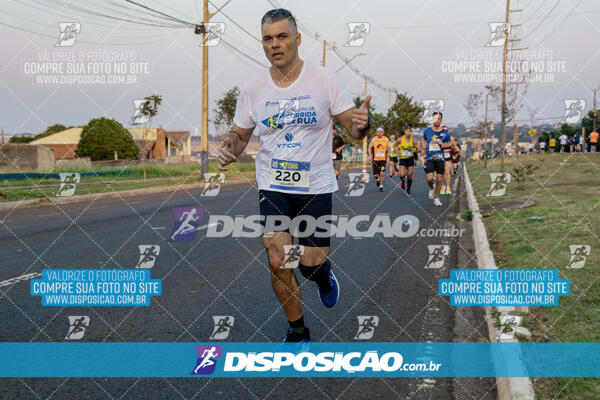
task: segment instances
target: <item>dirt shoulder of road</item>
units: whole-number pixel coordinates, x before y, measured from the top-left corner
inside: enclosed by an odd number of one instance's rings
[[[505,160],[505,172],[511,173],[511,180],[504,195],[497,197],[487,196],[491,185],[490,173],[500,172],[500,160],[490,160],[486,170],[481,162],[469,162],[468,167],[469,175],[484,218],[490,244],[498,268],[557,269],[561,278],[570,280],[571,286],[570,295],[561,297],[557,307],[530,307],[529,313],[523,314],[523,325],[532,332],[532,342],[600,342],[600,320],[597,316],[597,306],[600,302],[600,253],[596,247],[600,233],[600,154],[556,153],[544,155],[521,156],[518,161],[512,157]],[[532,382],[538,399],[573,399],[577,400],[600,398],[600,378],[533,378]],[[591,251],[582,268],[566,268],[571,258],[570,245],[590,245]],[[532,172],[520,184],[516,179],[526,165],[531,165]],[[499,203],[517,205],[514,207],[498,207]]]

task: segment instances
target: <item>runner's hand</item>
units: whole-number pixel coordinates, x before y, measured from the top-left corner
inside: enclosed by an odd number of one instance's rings
[[[357,110],[356,108],[352,110],[352,123],[356,126],[358,130],[363,130],[367,127],[368,123],[368,106],[371,100],[371,96],[367,96],[361,106]]]
[[[220,148],[219,153],[217,158],[219,163],[219,170],[225,171],[229,169],[224,167],[237,160],[236,156],[233,153],[233,146],[232,142],[230,138],[225,138],[224,143],[224,147]]]

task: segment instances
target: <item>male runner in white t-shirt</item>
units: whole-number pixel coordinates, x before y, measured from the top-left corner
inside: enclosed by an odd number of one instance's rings
[[[298,54],[301,38],[293,15],[285,9],[275,9],[266,13],[261,20],[263,50],[271,64],[270,68],[250,81],[242,90],[237,101],[233,134],[225,140],[218,156],[220,169],[235,161],[237,156],[243,152],[254,129],[258,129],[260,145],[256,158],[256,175],[259,192],[259,205],[261,217],[286,216],[292,219],[299,215],[315,219],[332,214],[332,193],[338,189],[331,156],[331,134],[333,117],[355,138],[362,139],[369,129],[369,123],[367,107],[371,97],[367,96],[360,108],[356,109],[348,91],[334,73],[327,69],[301,60]],[[273,289],[286,314],[290,325],[285,341],[298,343],[302,346],[310,340],[309,329],[304,326],[300,288],[293,269],[282,268],[285,256],[284,245],[289,254],[293,239],[287,227],[275,226],[263,221],[264,230],[262,239],[268,255]],[[339,296],[339,284],[331,269],[329,257],[330,235],[313,235],[298,238],[305,251],[300,252],[298,270],[308,279],[316,282],[321,300],[326,307],[334,307]],[[299,233],[307,226],[300,223]]]

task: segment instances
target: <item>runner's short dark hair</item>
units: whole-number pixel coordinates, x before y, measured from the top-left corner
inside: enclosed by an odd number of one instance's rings
[[[435,117],[436,115],[440,115],[440,117],[444,117],[443,116],[442,112],[438,111],[436,111],[431,115]]]
[[[261,21],[261,27],[266,23],[272,23],[287,19],[291,23],[297,32],[297,26],[296,21],[294,17],[291,12],[285,9],[279,8],[277,9],[273,9],[264,14]]]

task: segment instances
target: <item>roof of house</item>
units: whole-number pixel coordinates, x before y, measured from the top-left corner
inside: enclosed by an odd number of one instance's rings
[[[69,128],[65,130],[60,131],[48,136],[30,142],[30,144],[78,144],[81,134],[82,128],[75,127],[73,128]]]
[[[165,131],[165,132],[167,136],[173,144],[178,145],[189,137],[190,133],[190,131]]]
[[[70,128],[30,142],[30,144],[78,144],[80,139],[83,128]],[[158,128],[127,128],[133,139],[137,141],[141,140],[152,141],[156,141]],[[179,132],[178,130],[173,132]]]

